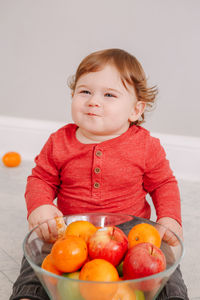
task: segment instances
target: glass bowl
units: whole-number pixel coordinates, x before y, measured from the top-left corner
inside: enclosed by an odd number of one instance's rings
[[[41,268],[41,264],[43,260],[50,252],[53,245],[52,243],[47,243],[37,235],[39,225],[27,234],[24,240],[23,247],[24,253],[26,258],[38,277],[47,293],[50,299],[55,300],[145,300],[143,299],[151,300],[156,299],[169,278],[175,270],[180,262],[183,255],[183,245],[180,239],[175,233],[171,232],[177,241],[176,246],[168,245],[163,239],[160,247],[164,254],[165,255],[167,267],[164,271],[150,276],[132,280],[124,280],[112,282],[106,282],[84,281],[67,277],[55,275]],[[117,226],[127,235],[132,227],[140,223],[148,223],[156,227],[159,231],[163,231],[164,227],[152,221],[129,215],[106,213],[87,213],[83,214],[71,215],[64,216],[64,220],[67,226],[73,221],[82,220],[86,220],[92,223],[96,226],[104,227],[111,226]]]

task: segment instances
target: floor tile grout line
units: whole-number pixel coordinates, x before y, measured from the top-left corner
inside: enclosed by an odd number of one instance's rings
[[[11,259],[19,266],[20,266],[19,262],[17,261],[10,255],[2,248],[0,246],[0,251],[1,249],[4,253],[5,254]]]
[[[11,284],[15,283],[3,272],[5,271],[0,271],[1,274],[5,277],[6,277],[6,278]]]

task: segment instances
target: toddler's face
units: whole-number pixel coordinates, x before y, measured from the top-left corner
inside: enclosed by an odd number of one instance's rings
[[[84,133],[84,135],[91,135],[104,136],[109,138],[113,136],[114,137],[122,134],[129,128],[130,122],[136,121],[140,116],[144,108],[137,100],[135,92],[133,87],[129,86],[129,91],[125,88],[121,80],[120,75],[116,68],[111,65],[107,65],[102,70],[82,75],[78,81],[72,98],[72,117],[74,121],[78,126],[80,132]]]

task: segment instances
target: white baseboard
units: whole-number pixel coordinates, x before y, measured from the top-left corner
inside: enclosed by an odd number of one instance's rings
[[[5,153],[9,151],[14,151],[19,152],[24,160],[33,160],[40,151],[42,147],[47,140],[49,135],[61,127],[65,125],[65,123],[44,121],[32,119],[28,119],[9,117],[0,116],[0,153],[1,157]]]
[[[7,151],[15,151],[20,153],[23,160],[33,160],[40,151],[50,134],[66,124],[59,122],[53,122],[18,118],[10,117],[0,116],[0,154],[1,158]],[[200,181],[200,138],[196,137],[169,135],[156,133],[152,133],[152,135],[158,137],[164,147],[175,175],[179,179],[183,179],[193,181]]]
[[[157,133],[153,133],[152,135],[159,138],[166,152],[168,160],[170,161],[170,165],[175,175],[178,179],[182,179],[192,181],[200,181],[200,138],[198,137],[183,136],[175,135],[170,135]]]

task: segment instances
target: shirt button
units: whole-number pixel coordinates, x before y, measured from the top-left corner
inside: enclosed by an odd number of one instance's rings
[[[97,167],[94,169],[95,174],[96,173],[97,174],[101,172],[101,169]]]
[[[100,186],[101,185],[97,182],[94,183],[94,188],[99,188]]]
[[[103,153],[99,150],[96,152],[96,156],[100,157],[102,154]]]

